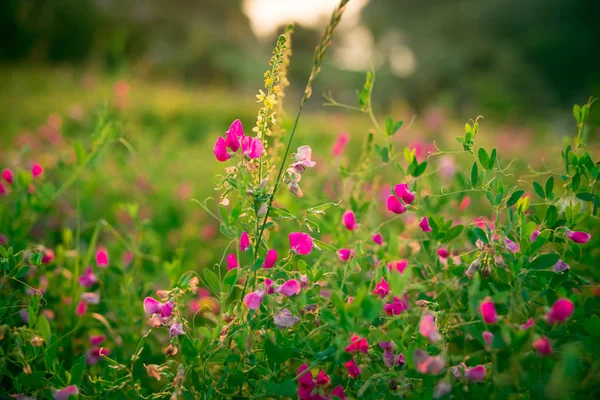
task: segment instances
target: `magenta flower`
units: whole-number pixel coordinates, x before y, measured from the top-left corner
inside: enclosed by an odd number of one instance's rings
[[[300,232],[293,232],[289,234],[290,249],[301,255],[306,255],[311,253],[313,245],[313,239],[309,234]]]
[[[585,232],[581,231],[575,231],[567,230],[566,235],[566,237],[575,243],[581,244],[585,244],[586,243],[590,240],[591,236],[591,235]]]
[[[406,204],[410,204],[414,201],[415,197],[414,193],[412,192],[408,189],[408,185],[404,183],[395,186],[394,191],[396,195],[397,196],[402,199],[402,201]]]
[[[227,145],[225,139],[222,137],[218,137],[216,142],[215,143],[213,152],[217,160],[221,162],[224,162],[231,158],[231,156],[227,151]]]
[[[174,308],[174,302],[172,301],[167,301],[169,302],[162,303],[159,314],[160,312],[161,317],[166,318],[170,318],[172,314],[172,312]]]
[[[77,386],[75,385],[71,385],[59,390],[54,390],[53,395],[55,400],[68,400],[70,396],[74,397],[79,395],[79,390]]]
[[[237,259],[235,254],[233,253],[231,253],[227,255],[227,261],[228,271],[239,267]]]
[[[271,294],[275,293],[275,289],[274,282],[270,279],[266,278],[264,281],[264,283],[266,291],[267,294]]]
[[[342,221],[347,230],[351,231],[355,229],[356,227],[356,220],[354,212],[351,210],[347,210],[343,215]]]
[[[96,275],[94,273],[92,268],[91,267],[87,267],[84,271],[84,272],[78,279],[79,283],[82,287],[89,288],[93,286],[97,281]]]
[[[337,385],[331,392],[331,396],[334,396],[340,399],[341,400],[345,400],[347,399],[343,388],[341,385]]]
[[[350,377],[355,378],[361,373],[361,370],[356,363],[354,359],[351,359],[351,360],[345,363],[344,364]]]
[[[297,391],[298,395],[301,400],[306,400],[311,399],[312,392],[315,386],[314,379],[310,370],[306,363],[300,366],[297,372],[298,380],[298,387]]]
[[[47,264],[54,260],[55,256],[55,254],[53,250],[49,249],[44,249],[42,257],[42,262],[43,264]]]
[[[104,268],[108,267],[109,263],[109,259],[107,251],[105,249],[101,249],[96,252],[96,262],[98,267]]]
[[[0,196],[6,195],[7,194],[7,190],[4,185],[3,185],[1,181],[0,184]]]
[[[486,371],[485,367],[483,365],[479,365],[472,368],[467,368],[465,371],[465,377],[471,381],[471,382],[476,383],[481,381],[485,379]]]
[[[392,302],[390,303],[385,304],[383,308],[387,315],[393,316],[394,315],[398,315],[408,308],[406,303],[403,300],[396,296],[394,296]]]
[[[350,340],[350,344],[345,348],[346,352],[354,353],[355,352],[361,352],[365,354],[367,354],[368,350],[368,342],[366,338],[362,338],[359,336],[355,334],[353,334]]]
[[[77,305],[75,311],[78,316],[83,316],[87,311],[87,304],[84,300],[80,300]]]
[[[299,282],[295,279],[290,279],[292,280],[289,280],[283,284],[277,289],[278,293],[288,297],[299,294],[301,290],[301,287]]]
[[[12,171],[8,168],[7,168],[2,171],[2,179],[4,179],[8,184],[12,184],[13,182],[13,175]]]
[[[250,159],[254,159],[258,158],[263,154],[264,148],[262,141],[258,138],[248,136],[244,136],[241,141],[242,147],[242,154],[250,158]]]
[[[485,323],[489,324],[493,324],[497,322],[497,315],[495,305],[488,296],[480,305],[480,313],[481,313]]]
[[[263,290],[257,290],[246,295],[243,300],[247,308],[252,310],[256,310],[260,308],[260,303],[261,303],[265,293]]]
[[[347,261],[354,256],[354,251],[350,249],[344,248],[340,248],[337,253],[340,260],[345,261]]]
[[[450,254],[450,253],[447,248],[442,247],[437,250],[437,253],[440,258],[447,258]]]
[[[561,260],[559,260],[552,268],[553,271],[557,273],[561,273],[567,270],[568,269],[570,269],[570,266],[568,264]]]
[[[243,253],[244,252],[250,247],[250,240],[247,232],[244,231],[241,235],[240,238],[239,243],[240,249]]]
[[[419,226],[423,232],[428,232],[432,231],[432,229],[429,224],[428,217],[424,216],[426,217],[423,217],[419,224]]]
[[[550,355],[552,354],[552,350],[550,342],[545,336],[542,337],[534,341],[533,346],[536,351],[541,355],[544,356]]]
[[[373,293],[377,295],[382,299],[386,297],[389,293],[389,291],[390,291],[388,282],[382,277],[381,282],[377,284],[373,292]]]
[[[108,357],[111,353],[110,349],[102,347],[93,347],[86,352],[86,363],[89,365],[95,365],[100,361],[102,360],[104,356]]]
[[[441,336],[437,329],[435,325],[435,317],[427,312],[422,315],[419,326],[419,331],[421,335],[429,339],[430,343],[435,343],[441,339]]]
[[[42,175],[44,171],[43,167],[39,164],[38,163],[34,163],[31,169],[31,172],[34,178],[36,178]]]
[[[514,242],[507,238],[505,238],[505,241],[506,247],[510,252],[515,253],[520,251],[520,247],[519,244]]]
[[[393,272],[395,271],[401,273],[403,273],[407,266],[408,262],[408,261],[404,259],[405,260],[400,260],[389,262],[387,266],[389,270],[389,271]]]
[[[406,210],[405,206],[402,203],[398,198],[393,195],[390,195],[387,199],[387,205],[386,205],[388,210],[396,214],[401,214],[405,212]]]
[[[144,310],[147,314],[159,314],[163,317],[168,318],[172,315],[172,312],[175,304],[171,301],[164,303],[158,301],[150,297],[146,297],[143,302],[143,306]]]
[[[373,242],[379,245],[382,245],[383,243],[383,238],[381,234],[378,233],[372,236],[372,238]]]
[[[415,364],[415,369],[419,372],[424,374],[437,375],[441,373],[445,366],[445,362],[443,358],[439,355],[434,357],[430,356],[425,352],[419,349],[416,349],[413,354],[413,360]]]
[[[274,249],[270,249],[267,253],[265,260],[263,264],[263,268],[267,268],[268,269],[273,268],[276,263],[278,256],[277,251]]]
[[[522,330],[526,330],[534,325],[534,319],[532,318],[531,317],[528,321],[521,325],[520,324],[520,329]]]
[[[493,338],[494,336],[492,333],[488,331],[484,331],[482,334],[482,336],[487,346],[487,347],[491,347]]]
[[[320,370],[317,376],[316,383],[317,385],[322,386],[326,386],[330,384],[331,382],[330,377],[322,370]]]
[[[244,136],[243,126],[240,120],[236,118],[232,123],[229,129],[226,133],[226,137],[225,142],[227,147],[229,147],[234,153],[240,148],[241,144],[241,140]]]
[[[540,231],[536,229],[537,230],[534,230],[530,236],[530,242],[534,242],[536,240],[540,233]]]
[[[280,329],[290,328],[294,326],[299,320],[299,318],[291,315],[291,312],[287,309],[283,309],[275,315],[274,318],[274,322],[276,326]]]
[[[342,154],[349,140],[349,136],[347,132],[343,132],[341,133],[340,133],[336,142],[333,147],[332,152],[334,156],[338,156]]]
[[[184,334],[186,332],[184,332],[182,324],[180,322],[176,322],[172,324],[169,329],[169,333],[171,338],[179,336]]]
[[[94,346],[98,346],[99,345],[105,341],[106,337],[105,335],[90,335],[89,340],[90,344]]]
[[[550,310],[547,315],[547,323],[552,324],[564,321],[570,317],[574,311],[574,304],[569,299],[565,298],[561,298],[555,302]]]

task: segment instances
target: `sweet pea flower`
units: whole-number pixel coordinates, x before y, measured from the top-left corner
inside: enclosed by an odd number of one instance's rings
[[[354,212],[351,210],[347,210],[343,215],[342,221],[347,230],[351,231],[355,229],[356,227],[356,220]]]
[[[296,153],[294,154],[292,166],[297,173],[302,174],[306,168],[312,168],[317,164],[311,159],[312,155],[312,149],[307,145],[303,145],[298,148]]]
[[[249,157],[250,159],[254,159],[258,158],[262,155],[264,151],[264,147],[262,142],[259,138],[244,136],[241,141],[242,153],[245,156]]]
[[[101,334],[99,335],[90,335],[89,340],[90,344],[94,346],[97,346],[104,342],[106,340],[106,336]]]
[[[372,238],[373,242],[379,245],[382,245],[383,243],[383,238],[381,234],[378,233],[372,236]]]
[[[441,339],[441,336],[437,329],[435,325],[435,317],[426,311],[423,315],[420,321],[419,327],[419,331],[421,335],[429,339],[430,343],[435,343]]]
[[[99,304],[100,300],[100,296],[98,293],[92,292],[85,292],[81,294],[80,299],[84,301],[88,304],[90,304],[94,305]]]
[[[419,224],[419,226],[423,232],[428,232],[432,231],[432,229],[429,224],[428,217],[424,216],[426,217],[423,217]]]
[[[227,151],[227,145],[225,139],[222,137],[218,137],[216,142],[215,143],[213,152],[217,160],[221,162],[225,162],[231,158],[231,156]]]
[[[337,385],[331,392],[330,395],[338,398],[341,400],[345,400],[347,399],[343,388],[341,385]]]
[[[483,365],[479,365],[472,368],[467,368],[465,371],[465,377],[471,381],[471,382],[476,383],[481,381],[485,379],[486,371],[485,367]]]
[[[274,267],[278,258],[278,255],[276,250],[274,249],[270,249],[267,253],[265,260],[263,263],[263,268],[269,269]]]
[[[480,312],[483,318],[485,323],[489,324],[493,324],[497,322],[497,315],[495,305],[488,296],[480,305]]]
[[[354,251],[350,249],[344,248],[340,248],[337,253],[340,260],[345,261],[347,261],[354,256]]]
[[[13,182],[13,175],[12,171],[8,168],[7,168],[2,171],[2,179],[3,179],[7,182],[5,183],[12,184]]]
[[[437,253],[440,258],[447,259],[450,254],[450,253],[447,248],[442,247],[437,250]]]
[[[92,267],[87,267],[84,271],[84,272],[78,279],[79,284],[83,287],[88,288],[92,287],[96,282],[97,284],[97,278],[93,271]]]
[[[43,174],[44,170],[42,166],[38,163],[34,163],[31,169],[31,172],[34,178],[37,178]]]
[[[310,370],[306,363],[300,366],[297,372],[298,389],[297,390],[298,395],[301,400],[310,399],[312,391],[315,386],[314,379]]]
[[[402,203],[398,198],[393,195],[389,195],[387,199],[387,205],[386,203],[387,210],[388,210],[396,214],[401,214],[405,212],[406,210],[405,206]]]
[[[143,306],[144,310],[147,314],[160,314],[161,317],[168,318],[172,315],[172,310],[173,312],[174,305],[173,301],[169,301],[164,303],[158,301],[150,297],[146,297],[143,302]]]
[[[264,296],[265,292],[262,290],[257,290],[246,295],[243,300],[247,308],[252,310],[256,310],[260,308],[260,304]]]
[[[242,124],[240,120],[238,118],[232,122],[229,129],[226,133],[226,137],[225,142],[227,147],[231,148],[231,151],[236,152],[240,148],[241,144],[241,139],[245,136],[244,133]]]
[[[393,316],[394,315],[398,315],[408,308],[406,303],[403,300],[396,296],[394,296],[392,302],[390,303],[385,304],[383,308],[387,315]]]
[[[415,197],[414,193],[412,192],[408,189],[408,185],[406,183],[402,183],[395,186],[394,191],[396,195],[397,196],[402,199],[402,201],[406,204],[410,204],[414,201]]]
[[[0,196],[6,195],[7,194],[7,190],[3,184],[4,183],[0,182]]]
[[[361,373],[361,370],[356,363],[354,359],[351,359],[351,360],[345,363],[344,364],[344,365],[347,369],[347,371],[350,376],[350,377],[355,378]]]
[[[290,249],[298,254],[302,255],[306,255],[311,253],[313,245],[313,240],[311,236],[307,233],[297,232],[293,232],[289,234]]]
[[[561,298],[555,302],[550,310],[547,315],[547,323],[552,324],[562,322],[569,318],[572,314],[574,310],[574,304],[569,299],[565,298]]]
[[[567,238],[575,243],[581,244],[585,244],[586,243],[590,240],[591,236],[591,235],[585,232],[581,231],[575,231],[567,230],[566,235]]]
[[[295,279],[290,279],[292,280],[289,280],[283,284],[277,289],[278,293],[288,297],[299,294],[301,290],[301,287],[299,282]]]
[[[384,364],[387,368],[391,368],[396,365],[401,366],[403,366],[405,362],[405,357],[402,353],[397,356],[390,350],[386,349],[384,351],[383,358]]]
[[[520,325],[520,329],[522,330],[526,330],[534,325],[534,319],[532,318],[531,317],[528,321],[523,324]]]
[[[439,375],[445,367],[445,362],[443,358],[439,355],[434,357],[430,356],[425,352],[419,349],[416,349],[413,354],[413,360],[417,371],[424,374],[435,375]]]
[[[446,381],[440,381],[435,387],[433,396],[436,400],[444,396],[452,391],[452,387],[450,383]]]
[[[350,344],[345,348],[346,352],[354,353],[357,352],[361,352],[365,354],[367,354],[368,350],[368,342],[366,338],[362,338],[359,336],[355,334],[353,334],[350,340]]]
[[[492,333],[488,331],[484,331],[482,334],[482,336],[487,346],[487,347],[491,347],[493,338],[494,336]]]
[[[291,312],[287,309],[283,309],[275,315],[274,318],[274,322],[278,329],[292,328],[299,320],[299,318],[291,315]]]
[[[552,270],[557,273],[561,273],[567,270],[568,269],[570,269],[570,266],[568,264],[561,260],[560,260],[555,264],[553,265]]]
[[[328,386],[331,382],[330,377],[322,370],[320,370],[317,376],[316,380],[316,384],[320,386]]]
[[[403,273],[407,266],[408,262],[405,258],[404,260],[400,260],[389,262],[387,266],[389,270],[389,271],[393,272],[395,271],[401,273]]]
[[[540,232],[539,230],[535,229],[530,236],[530,242],[534,242],[537,238],[539,236]]]
[[[78,316],[83,316],[87,311],[87,304],[84,300],[80,300],[77,305],[75,311]]]
[[[110,349],[102,347],[93,347],[86,352],[86,363],[89,365],[95,365],[104,358],[102,357],[104,356],[109,356],[111,352]]]
[[[275,293],[275,291],[274,282],[270,279],[266,278],[264,281],[264,283],[266,291],[267,294],[271,294]]]
[[[228,266],[227,270],[229,271],[231,270],[239,267],[237,259],[235,254],[233,253],[231,253],[227,255],[227,266]]]
[[[244,252],[250,247],[250,240],[247,232],[244,231],[241,235],[240,238],[239,243],[240,249],[243,253]]]
[[[53,250],[49,249],[44,249],[42,257],[42,262],[43,264],[47,264],[54,260],[55,256],[55,254]]]
[[[338,156],[342,154],[349,140],[349,136],[347,132],[343,132],[339,134],[339,135],[336,142],[333,147],[332,152],[334,156]]]
[[[534,341],[533,346],[536,351],[542,356],[552,355],[552,350],[550,342],[545,336],[544,336]]]
[[[186,332],[184,332],[182,324],[180,322],[176,322],[172,324],[169,329],[169,333],[171,338],[179,336],[184,334]]]
[[[519,244],[514,242],[507,238],[505,238],[505,243],[506,247],[510,252],[515,253],[520,251],[520,247]]]
[[[377,295],[382,299],[386,297],[389,293],[390,291],[388,282],[382,277],[381,282],[377,284],[373,292],[373,293]]]
[[[109,260],[108,253],[105,249],[101,249],[96,252],[96,260],[97,266],[101,268],[107,268],[109,264]]]
[[[75,385],[71,385],[59,390],[54,390],[53,395],[55,400],[68,400],[70,396],[74,397],[79,395],[79,390],[77,386]]]

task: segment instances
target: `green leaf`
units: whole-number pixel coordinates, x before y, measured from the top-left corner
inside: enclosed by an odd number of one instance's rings
[[[333,246],[323,242],[317,239],[313,238],[313,242],[314,242],[316,248],[320,250],[325,250],[330,251],[337,252],[337,248]]]
[[[510,207],[514,205],[523,195],[526,192],[523,190],[517,190],[512,194],[507,202],[507,206]]]
[[[281,208],[271,207],[270,210],[270,215],[271,217],[283,219],[288,220],[297,220],[297,217],[291,213],[291,212],[286,209]]]
[[[555,253],[548,253],[544,254],[541,254],[531,261],[529,265],[530,270],[531,268],[536,270],[549,268],[558,262],[560,258],[560,255]]]
[[[341,199],[340,201],[336,203],[332,202],[326,203],[307,209],[306,212],[308,214],[325,214],[326,210],[333,206],[337,206],[341,203]]]
[[[475,162],[472,167],[471,172],[471,183],[474,188],[477,184],[478,176],[478,170],[477,163]]]
[[[594,195],[591,193],[583,192],[581,192],[576,194],[576,197],[584,201],[593,201],[594,199]]]
[[[554,183],[554,177],[550,176],[546,182],[545,187],[545,193],[548,198],[551,198],[553,193]]]
[[[39,315],[38,317],[37,324],[37,328],[39,331],[42,338],[48,343],[49,340],[51,336],[51,330],[49,322],[45,316],[43,315]]]
[[[548,208],[545,215],[545,220],[546,226],[550,227],[554,227],[553,226],[558,219],[558,212],[557,208],[553,205],[552,205],[548,207]]]
[[[497,152],[495,148],[494,148],[491,153],[490,160],[488,166],[488,170],[492,170],[493,169],[496,162],[497,156]]]
[[[489,244],[489,241],[486,234],[482,229],[478,227],[474,227],[473,230],[475,236],[486,244]]]
[[[584,327],[589,334],[595,337],[600,337],[600,318],[596,315],[592,315],[592,317],[584,320],[583,323]]]
[[[226,273],[223,280],[223,289],[224,291],[228,291],[230,287],[234,285],[237,281],[238,273],[238,268],[234,268]]]
[[[464,225],[456,225],[447,231],[446,235],[440,241],[446,243],[451,241],[458,237],[462,232],[464,227],[462,226]]]
[[[414,172],[412,172],[412,176],[417,177],[421,175],[426,169],[427,165],[427,161],[424,161],[424,162],[418,165],[414,170]]]
[[[203,275],[209,288],[216,294],[219,294],[221,290],[220,288],[221,286],[219,279],[215,273],[208,268],[204,268],[203,273]]]
[[[86,364],[86,360],[85,356],[81,356],[83,357],[80,357],[78,362],[73,365],[70,371],[71,377],[71,381],[68,383],[77,385],[80,384],[83,377],[83,372],[84,374]]]
[[[544,190],[541,185],[537,182],[534,181],[532,184],[533,184],[534,191],[542,198],[546,198],[544,191]]]
[[[478,151],[478,156],[480,163],[484,169],[489,169],[490,158],[487,152],[484,148],[480,148]]]

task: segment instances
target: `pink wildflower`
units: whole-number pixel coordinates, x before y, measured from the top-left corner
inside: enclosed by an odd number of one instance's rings
[[[586,243],[590,240],[591,236],[591,235],[585,232],[581,231],[575,231],[567,230],[566,235],[566,237],[575,243],[581,244],[585,244]]]
[[[296,153],[294,154],[292,166],[296,173],[302,174],[306,168],[313,168],[316,164],[312,159],[312,149],[307,145],[303,145],[298,148]]]
[[[381,282],[377,284],[373,292],[373,293],[377,295],[382,299],[386,297],[389,293],[389,291],[390,291],[388,282],[382,277]]]
[[[349,136],[347,132],[343,132],[341,133],[340,133],[336,142],[333,147],[332,152],[334,156],[338,156],[342,154],[349,140]]]
[[[435,325],[435,318],[432,314],[425,312],[420,321],[419,327],[419,331],[421,335],[429,339],[430,343],[435,343],[441,339],[441,336],[437,329]]]
[[[398,198],[393,195],[390,195],[387,199],[387,209],[392,212],[396,214],[401,214],[405,212],[406,210],[405,206],[404,206]]]
[[[0,182],[0,196],[2,196],[7,194],[7,190],[5,186],[4,186],[2,182]]]
[[[274,282],[270,279],[266,278],[264,281],[264,283],[266,291],[267,294],[271,294],[275,293],[275,289]]]
[[[450,253],[447,248],[442,247],[437,250],[437,253],[440,258],[447,258],[450,254]]]
[[[471,382],[476,383],[481,381],[485,379],[486,371],[485,366],[481,365],[479,365],[472,368],[467,368],[465,371],[465,377],[471,381]]]
[[[246,136],[244,136],[241,141],[242,147],[242,154],[250,158],[250,159],[254,159],[258,158],[263,154],[264,148],[262,141],[258,138]]]
[[[366,338],[362,338],[355,334],[353,335],[352,335],[350,339],[350,344],[345,348],[346,352],[354,353],[355,352],[361,352],[365,354],[367,354],[368,350],[368,342]]]
[[[573,302],[566,298],[561,298],[556,301],[547,315],[547,321],[550,325],[558,322],[562,322],[569,318],[572,314],[574,310],[574,306]]]
[[[172,324],[169,329],[169,333],[171,338],[179,336],[184,334],[186,332],[184,332],[182,324],[180,322],[176,322]]]
[[[531,317],[528,321],[521,325],[520,324],[520,329],[522,330],[526,330],[534,325],[534,319],[532,318]]]
[[[79,390],[77,386],[75,385],[71,385],[62,389],[53,391],[53,395],[55,400],[68,400],[71,396],[75,397],[79,395]]]
[[[390,303],[385,304],[383,308],[387,315],[393,316],[394,315],[398,315],[408,308],[406,302],[403,301],[403,300],[396,296],[394,296],[392,302]]]
[[[356,220],[354,212],[351,210],[347,210],[343,215],[342,219],[345,226],[347,230],[351,231],[355,229],[356,227]]]
[[[7,168],[2,171],[2,179],[4,179],[8,184],[12,184],[13,182],[13,175],[12,171],[8,168]]]
[[[89,365],[95,365],[104,358],[102,357],[104,356],[109,356],[111,352],[110,349],[102,347],[94,347],[92,348],[86,352],[86,363]]]
[[[104,268],[108,267],[109,263],[109,260],[108,253],[105,249],[101,249],[96,252],[96,262],[98,266],[99,267]]]
[[[261,303],[265,292],[261,290],[257,290],[246,295],[243,300],[247,308],[253,310],[259,309]]]
[[[394,191],[396,195],[397,196],[402,199],[402,201],[406,204],[410,204],[414,201],[415,197],[414,193],[412,192],[408,189],[408,185],[406,183],[402,183],[395,186]]]
[[[514,242],[507,238],[505,238],[505,241],[506,247],[510,252],[515,253],[519,252],[520,251],[520,247],[519,244]]]
[[[239,241],[240,250],[243,252],[245,252],[250,246],[250,240],[247,232],[244,231],[241,235]]]
[[[568,269],[570,269],[570,266],[568,264],[561,260],[560,260],[555,264],[553,265],[552,270],[557,273],[561,273],[567,270]]]
[[[227,259],[228,271],[239,267],[237,259],[235,254],[233,253],[231,253],[227,255]]]
[[[89,340],[90,344],[94,346],[98,346],[99,345],[105,341],[106,337],[105,335],[90,335]]]
[[[494,336],[491,332],[487,331],[484,331],[482,334],[484,340],[487,346],[487,347],[491,347],[493,338]]]
[[[347,261],[354,256],[354,251],[350,249],[344,248],[340,248],[337,253],[340,260],[345,261]]]
[[[84,300],[80,300],[77,305],[75,310],[77,315],[79,316],[83,316],[87,311],[87,304]]]
[[[42,258],[42,262],[43,264],[47,264],[54,260],[55,256],[55,254],[53,250],[49,249],[44,249]]]
[[[241,140],[244,136],[243,126],[240,120],[236,118],[232,123],[229,129],[226,133],[226,137],[225,142],[227,147],[231,148],[231,151],[236,152],[240,148],[241,144]]]
[[[311,253],[313,245],[313,239],[309,234],[300,232],[293,232],[289,234],[290,249],[301,255],[306,255]]]
[[[405,258],[404,260],[400,260],[389,262],[387,266],[390,272],[396,271],[400,273],[403,273],[407,266],[408,262]]]
[[[495,305],[488,296],[480,305],[480,312],[483,318],[485,323],[489,324],[493,324],[497,322],[497,315]]]
[[[534,341],[533,346],[534,348],[540,355],[545,356],[550,355],[552,354],[552,350],[550,342],[547,338],[543,336],[538,339]]]
[[[426,217],[423,217],[419,224],[419,226],[423,232],[428,232],[432,231],[432,229],[429,224],[428,217],[424,216]]]
[[[307,364],[302,364],[299,368],[297,372],[298,380],[298,387],[297,391],[298,395],[301,400],[307,400],[311,398],[313,388],[315,387],[314,379],[310,370]]]
[[[39,164],[38,163],[34,163],[31,169],[31,172],[34,178],[36,178],[42,175],[44,171],[43,167]]]
[[[92,268],[91,267],[87,267],[84,271],[84,273],[78,278],[79,284],[83,287],[88,288],[93,286],[97,281],[96,275],[94,273]]]
[[[540,231],[536,229],[537,230],[534,230],[530,236],[530,242],[534,242],[536,240],[540,233]]]
[[[172,315],[172,312],[175,304],[171,301],[164,303],[158,301],[150,297],[146,297],[143,302],[143,306],[144,310],[147,314],[160,314],[161,317],[168,318]]]
[[[224,162],[231,158],[231,156],[227,151],[227,147],[225,139],[222,137],[218,137],[216,142],[215,143],[213,152],[216,157],[217,161]]]
[[[430,356],[425,352],[418,349],[413,352],[413,360],[417,371],[424,374],[437,375],[441,373],[445,366],[445,362],[443,358],[439,355],[434,357]]]
[[[287,309],[283,309],[275,315],[274,318],[274,322],[276,326],[280,329],[290,328],[294,326],[299,320],[299,318],[291,315],[291,312]]]
[[[278,256],[277,251],[274,249],[270,249],[267,253],[265,260],[263,264],[263,268],[273,268],[276,263]]]
[[[317,385],[322,386],[328,386],[331,382],[330,377],[322,370],[320,370],[317,376],[316,383]]]
[[[340,399],[341,400],[345,400],[347,399],[343,388],[340,384],[333,389],[332,390],[330,394]]]
[[[277,289],[278,293],[288,297],[299,294],[301,290],[300,284],[296,279],[293,279],[289,280],[283,284]]]
[[[381,234],[378,233],[372,236],[372,238],[373,242],[379,245],[382,245],[383,243],[383,238]]]
[[[347,371],[350,376],[350,377],[355,378],[361,373],[361,370],[356,363],[354,359],[351,359],[351,360],[345,363],[344,364],[344,365],[347,369]]]

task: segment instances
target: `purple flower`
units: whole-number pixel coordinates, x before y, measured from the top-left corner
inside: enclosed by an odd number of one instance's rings
[[[97,283],[97,278],[93,271],[92,267],[87,267],[84,271],[82,275],[78,278],[79,283],[82,287],[89,288],[93,286],[93,285]]]
[[[53,394],[55,400],[68,400],[70,396],[71,396],[75,397],[79,395],[79,390],[77,386],[75,385],[71,385],[59,390],[55,390]]]
[[[186,332],[184,332],[182,324],[180,322],[176,322],[172,324],[169,329],[169,333],[171,338],[179,336],[184,334]]]
[[[284,309],[274,315],[274,322],[276,326],[280,329],[290,328],[294,326],[299,320],[299,318],[291,315],[291,313],[288,309]]]
[[[311,159],[312,155],[312,150],[309,145],[304,145],[299,147],[294,155],[292,166],[295,171],[300,174],[304,173],[305,168],[312,168],[317,164]]]
[[[591,235],[585,232],[581,231],[575,231],[567,230],[566,234],[567,238],[574,242],[579,244],[583,244],[587,243],[590,239]]]
[[[530,242],[534,242],[536,240],[540,233],[540,231],[536,229],[537,230],[534,230],[530,236]]]
[[[520,247],[519,244],[514,242],[507,238],[505,238],[505,241],[506,247],[510,252],[515,253],[520,251]]]
[[[568,269],[570,269],[570,267],[568,264],[561,260],[559,260],[552,268],[553,271],[557,273],[561,273]]]

